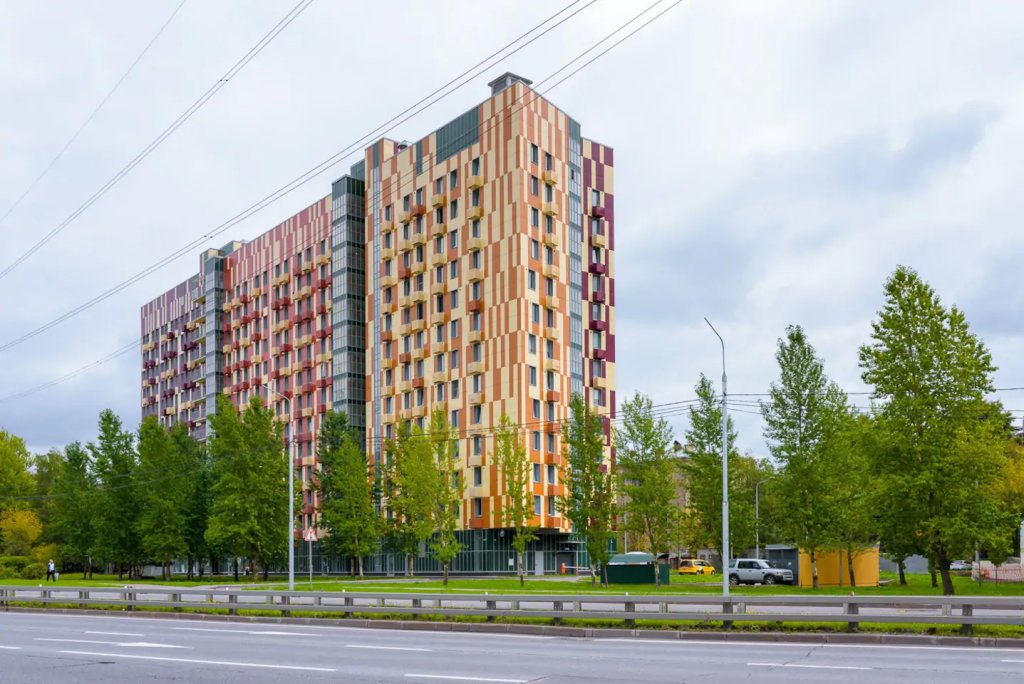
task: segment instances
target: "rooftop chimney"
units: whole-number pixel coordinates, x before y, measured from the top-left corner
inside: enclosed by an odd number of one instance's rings
[[[532,81],[511,72],[507,72],[487,84],[491,87],[491,92],[492,96],[497,94],[511,86],[516,82],[521,82],[527,86],[532,85]]]

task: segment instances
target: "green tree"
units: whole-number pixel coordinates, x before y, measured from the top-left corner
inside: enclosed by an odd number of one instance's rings
[[[51,509],[49,505],[54,489],[55,482],[60,469],[63,465],[63,455],[59,449],[52,449],[44,454],[35,455],[32,459],[34,472],[34,485],[32,505],[33,509],[38,515],[43,526],[43,540],[49,542],[54,541],[51,537],[53,533],[52,526]]]
[[[138,488],[133,480],[138,465],[133,434],[123,429],[121,421],[110,409],[101,412],[99,419],[99,434],[96,442],[89,445],[98,485],[97,500],[94,510],[96,535],[93,553],[107,563],[114,564],[120,578],[126,573],[131,574],[143,556],[137,526],[140,509],[138,498]]]
[[[321,524],[329,533],[323,542],[325,548],[350,558],[352,574],[363,576],[363,558],[371,554],[377,548],[381,530],[381,520],[376,508],[373,481],[367,457],[360,447],[345,413],[328,412],[322,418],[318,443],[318,456],[320,467],[318,478]]]
[[[52,539],[59,544],[61,556],[65,559],[81,565],[84,579],[92,575],[91,555],[96,543],[97,508],[99,497],[89,452],[77,441],[64,448],[63,461],[56,474],[53,490],[53,497],[48,501],[49,515],[52,522]]]
[[[685,435],[690,455],[681,462],[687,495],[687,505],[683,515],[682,539],[690,550],[709,548],[722,554],[722,409],[712,381],[702,374],[695,388],[697,401],[689,410],[689,427]],[[753,546],[755,538],[754,512],[755,483],[762,478],[758,464],[753,458],[741,455],[735,447],[737,436],[732,419],[728,419],[729,502],[730,522],[729,543],[730,549],[745,549]]]
[[[673,434],[667,420],[654,416],[652,400],[638,393],[622,405],[622,426],[615,431],[618,472],[618,490],[623,500],[623,525],[625,533],[632,533],[645,541],[651,553],[657,557],[668,550],[677,533],[680,521],[679,512],[674,500],[676,495],[675,465],[669,450],[673,440]],[[661,587],[660,572],[655,572],[657,590]]]
[[[252,399],[241,416],[227,397],[220,394],[216,413],[208,418],[214,433],[209,441],[213,473],[212,502],[206,540],[213,548],[250,559],[254,578],[262,567],[265,575],[271,560],[282,557],[289,543],[294,543],[294,523],[288,539],[281,532],[281,522],[287,517],[288,497],[287,481],[289,464],[284,452],[282,427],[258,396]]]
[[[31,458],[22,439],[0,429],[0,512],[12,508],[23,508],[27,506],[26,498],[33,494],[34,482],[29,469]]]
[[[592,575],[592,583],[596,583],[597,571],[605,567],[609,558],[609,547],[613,536],[612,527],[615,511],[615,495],[612,475],[605,459],[605,439],[603,423],[599,415],[593,412],[580,395],[573,395],[570,404],[570,418],[562,427],[564,463],[562,477],[566,492],[559,502],[563,513],[572,524],[574,532],[582,538],[587,552]],[[606,575],[602,572],[602,584],[607,585]]]
[[[876,502],[871,475],[871,453],[875,448],[873,422],[867,415],[856,416],[845,406],[834,428],[823,440],[829,464],[828,507],[830,511],[827,532],[841,557],[845,551],[850,585],[856,587],[855,563],[857,558],[871,548],[879,535],[875,519]]]
[[[430,548],[442,566],[444,587],[448,585],[450,564],[462,550],[462,545],[456,534],[458,527],[463,490],[462,484],[454,467],[454,462],[458,455],[458,433],[447,421],[446,410],[436,409],[431,416],[429,441],[434,458],[435,475],[437,479],[437,496],[434,515],[435,529]]]
[[[994,556],[1006,552],[1008,532],[1015,525],[1012,516],[1000,500],[995,485],[1005,465],[1006,418],[983,400],[992,387],[991,376],[995,369],[989,353],[982,341],[971,332],[963,311],[954,306],[946,309],[933,289],[914,270],[901,266],[885,281],[885,302],[872,326],[871,341],[859,348],[863,382],[873,387],[879,417],[897,457],[877,460],[874,470],[884,486],[896,481],[903,491],[912,492],[920,512],[907,522],[913,527],[905,533],[922,540],[942,578],[944,594],[954,593],[948,565],[951,558],[970,555],[978,547],[988,548]]]
[[[28,555],[42,533],[42,526],[36,513],[30,510],[11,508],[0,514],[0,538],[3,542],[3,547],[6,554],[15,556]]]
[[[810,555],[813,588],[818,589],[817,555],[833,538],[829,526],[833,512],[830,508],[831,465],[825,438],[836,431],[846,412],[846,398],[836,384],[830,382],[825,374],[823,364],[800,326],[787,326],[785,337],[779,340],[776,355],[780,374],[778,382],[772,382],[768,401],[760,403],[765,424],[764,435],[772,455],[780,465],[776,483],[784,503],[783,518],[787,535]]]
[[[419,427],[403,422],[399,427],[396,439],[387,441],[387,505],[390,511],[391,542],[406,558],[408,576],[413,576],[415,555],[434,533],[439,480],[430,442]]]
[[[171,440],[166,429],[160,424],[155,416],[149,416],[140,425],[138,442],[139,464],[136,474],[139,485],[138,493],[140,508],[138,527],[142,548],[146,555],[161,566],[163,579],[170,579],[170,564],[174,559],[186,556],[188,551],[186,509],[191,488],[190,478],[195,474],[186,469],[189,465]]]
[[[534,516],[534,499],[531,484],[532,464],[519,432],[513,425],[507,415],[502,415],[495,437],[497,466],[503,482],[503,493],[499,512],[500,520],[496,522],[513,530],[512,546],[516,553],[516,565],[521,587],[525,585],[525,574],[524,557],[528,545],[537,539],[537,527],[531,524]]]
[[[181,503],[181,513],[184,523],[184,537],[188,565],[187,576],[190,581],[193,577],[193,566],[198,562],[200,577],[203,572],[203,561],[211,555],[205,540],[205,533],[208,525],[211,502],[211,470],[207,449],[190,435],[185,424],[179,422],[172,427],[169,434],[170,444],[174,456],[175,466],[182,472],[189,473],[188,477],[183,480],[184,492]]]

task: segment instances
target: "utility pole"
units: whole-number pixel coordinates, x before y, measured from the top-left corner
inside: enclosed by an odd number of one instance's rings
[[[722,485],[723,489],[722,500],[722,564],[723,596],[728,597],[730,593],[729,578],[729,560],[730,556],[729,539],[729,503],[728,496],[729,492],[728,463],[728,425],[727,402],[727,382],[724,340],[708,319],[704,317],[706,322],[720,341],[722,353],[722,454]]]

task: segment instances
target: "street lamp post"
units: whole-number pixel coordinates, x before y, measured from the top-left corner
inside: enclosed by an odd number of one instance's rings
[[[724,340],[707,318],[705,316],[705,321],[720,341],[722,352],[722,452],[722,485],[723,489],[722,502],[722,566],[723,596],[728,597],[730,593],[729,582],[729,559],[730,555],[729,540],[728,458],[728,427],[727,404],[727,377],[726,373]]]
[[[288,585],[289,591],[294,591],[294,457],[294,450],[295,440],[289,436],[288,467],[288,530],[287,534],[288,546]],[[267,384],[266,387],[268,391],[273,393],[283,400],[289,400]]]
[[[755,557],[760,559],[759,530],[759,487],[771,478],[767,478],[760,481],[755,484]]]

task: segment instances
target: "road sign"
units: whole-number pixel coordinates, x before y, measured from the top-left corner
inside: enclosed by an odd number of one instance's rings
[[[304,534],[304,540],[308,542],[317,542],[316,530],[313,528],[308,528]]]

